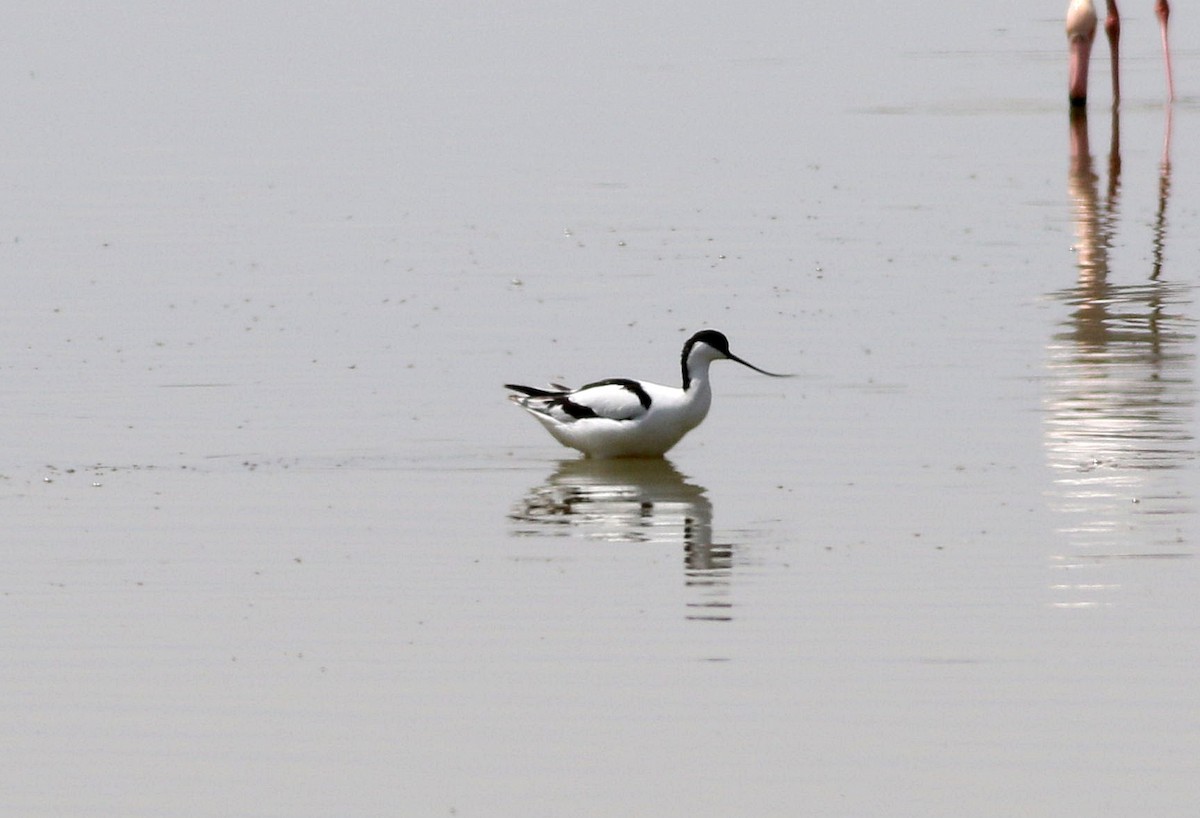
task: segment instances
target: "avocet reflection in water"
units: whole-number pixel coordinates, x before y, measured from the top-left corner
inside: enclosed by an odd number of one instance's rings
[[[1111,604],[1111,592],[1121,587],[1119,576],[1105,570],[1120,560],[1193,556],[1179,534],[1182,515],[1196,514],[1195,444],[1190,431],[1195,405],[1195,322],[1191,315],[1193,285],[1168,281],[1164,271],[1167,202],[1170,186],[1169,113],[1158,187],[1159,199],[1152,233],[1150,270],[1134,284],[1117,284],[1109,260],[1118,228],[1120,179],[1119,120],[1114,109],[1106,191],[1102,198],[1088,145],[1087,118],[1083,111],[1072,112],[1069,188],[1076,234],[1076,284],[1052,295],[1072,310],[1047,347],[1050,377],[1045,398],[1045,449],[1054,477],[1053,505],[1067,519],[1061,529],[1070,551],[1054,556],[1055,564],[1070,578],[1054,585],[1057,606],[1082,607]]]
[[[562,536],[585,545],[625,543],[668,544],[682,548],[683,580],[688,589],[687,619],[726,621],[732,619],[729,592],[733,569],[734,546],[712,541],[712,506],[703,487],[690,482],[666,459],[563,460],[545,481],[528,492],[510,513],[514,536]]]

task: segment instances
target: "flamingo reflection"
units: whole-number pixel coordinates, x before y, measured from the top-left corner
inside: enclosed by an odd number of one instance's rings
[[[1118,114],[1113,109],[1107,183],[1103,197],[1090,150],[1086,109],[1071,110],[1069,190],[1076,236],[1075,285],[1053,295],[1073,310],[1048,347],[1051,376],[1046,402],[1045,443],[1050,466],[1055,470],[1055,495],[1074,553],[1055,558],[1062,568],[1096,567],[1114,559],[1180,556],[1176,521],[1179,514],[1194,513],[1195,491],[1183,467],[1195,457],[1189,422],[1195,406],[1193,320],[1185,313],[1191,301],[1191,285],[1169,283],[1164,274],[1170,176],[1170,108],[1159,175],[1150,267],[1143,279],[1130,284],[1117,284],[1113,258],[1120,213],[1121,168]],[[1115,584],[1086,582],[1056,586],[1069,606],[1102,604],[1096,595]]]

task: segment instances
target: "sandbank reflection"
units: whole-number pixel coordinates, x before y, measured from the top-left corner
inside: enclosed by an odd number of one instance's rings
[[[1064,581],[1054,584],[1056,605],[1081,608],[1111,603],[1111,593],[1121,585],[1115,578],[1089,570],[1070,577],[1071,569],[1098,569],[1122,559],[1190,556],[1179,536],[1181,516],[1195,513],[1195,487],[1190,485],[1187,467],[1197,454],[1190,430],[1195,403],[1194,366],[1194,320],[1190,317],[1192,284],[1171,282],[1165,272],[1170,180],[1170,111],[1168,107],[1148,270],[1142,273],[1111,269],[1120,219],[1121,166],[1118,110],[1112,110],[1112,135],[1107,162],[1108,179],[1103,194],[1090,150],[1086,110],[1071,110],[1069,191],[1076,236],[1075,285],[1052,294],[1072,310],[1048,345],[1049,382],[1045,399],[1045,447],[1049,464],[1055,473],[1051,502],[1066,520],[1062,528],[1069,551],[1055,556],[1055,566],[1064,569]],[[1115,284],[1116,273],[1135,283]]]
[[[625,459],[603,460],[580,459],[562,461],[544,483],[530,490],[509,516],[517,525],[514,534],[558,535],[593,541],[620,543],[666,543],[682,545],[684,581],[689,590],[687,618],[691,619],[726,621],[731,619],[730,585],[733,550],[731,545],[712,542],[712,506],[702,487],[690,482],[666,459]]]

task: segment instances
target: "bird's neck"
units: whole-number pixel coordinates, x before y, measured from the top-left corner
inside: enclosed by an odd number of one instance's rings
[[[688,395],[709,390],[709,362],[703,361],[690,366],[685,359],[682,366],[682,373],[683,389]]]
[[[685,371],[683,395],[683,405],[685,409],[684,425],[689,430],[698,425],[707,415],[712,399],[712,392],[709,379],[708,362],[704,362],[700,365],[692,368],[690,373]]]

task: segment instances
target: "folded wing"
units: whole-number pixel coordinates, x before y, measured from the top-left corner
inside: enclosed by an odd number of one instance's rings
[[[610,379],[589,384],[576,390],[549,390],[506,383],[506,387],[525,396],[512,398],[529,410],[555,419],[563,423],[569,423],[588,418],[600,418],[618,421],[631,421],[642,417],[649,409],[652,400],[640,383],[625,379]]]

